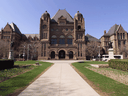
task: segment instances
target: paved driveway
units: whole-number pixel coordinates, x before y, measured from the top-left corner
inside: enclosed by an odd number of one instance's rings
[[[91,88],[91,86],[86,83],[81,76],[69,65],[74,62],[78,62],[78,60],[47,60],[42,60],[46,62],[51,62],[55,64],[42,75],[30,85],[23,91],[17,96],[100,96],[99,94],[95,92],[95,90]]]

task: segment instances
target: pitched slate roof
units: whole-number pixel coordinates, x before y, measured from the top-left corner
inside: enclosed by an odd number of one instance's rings
[[[100,42],[100,40],[88,34],[86,34],[85,37],[85,41],[95,41]]]
[[[58,11],[51,19],[52,22],[57,22],[58,18],[59,18],[63,15],[66,19],[67,17],[67,21],[72,22],[74,22],[72,16],[64,9],[65,10],[61,10],[59,9]]]
[[[39,34],[23,34],[28,38],[30,35],[33,39],[35,36],[39,38]]]
[[[109,36],[115,33],[116,33],[116,32],[119,28],[121,25],[118,25],[116,24],[112,26],[107,33],[102,36]]]
[[[15,23],[14,25],[13,21],[10,25],[10,26],[13,30],[14,31],[20,34],[21,34],[20,30],[19,29],[16,25]]]

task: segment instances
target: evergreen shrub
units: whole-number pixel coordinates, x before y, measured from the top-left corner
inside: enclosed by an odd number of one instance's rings
[[[111,68],[125,71],[128,71],[128,61],[126,60],[114,59],[113,59],[109,60],[108,64],[109,62],[109,67],[111,67]]]

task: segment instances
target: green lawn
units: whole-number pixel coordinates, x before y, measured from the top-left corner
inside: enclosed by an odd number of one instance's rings
[[[88,64],[107,64],[107,62],[104,62],[100,61],[102,62],[96,61],[87,61],[83,63],[73,63],[72,65],[75,67],[82,73],[91,81],[104,92],[109,93],[107,94],[112,94],[109,96],[128,96],[128,86],[118,82],[112,79],[107,77],[95,72],[90,70],[84,67],[91,66]]]
[[[51,63],[38,61],[40,64],[43,64],[40,66],[38,66],[31,70],[25,73],[19,75],[10,79],[0,83],[0,95],[5,96],[9,94],[14,92],[15,90],[29,85],[30,82],[34,80],[34,78],[35,78],[40,74],[47,68],[53,64]],[[37,61],[17,61],[16,63],[15,61],[15,65],[22,65],[31,64],[35,64],[35,62],[37,62]]]

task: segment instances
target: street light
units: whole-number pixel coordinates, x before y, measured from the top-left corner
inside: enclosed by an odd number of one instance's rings
[[[32,44],[28,44],[28,50],[27,57],[27,61],[29,58],[29,45],[32,46],[30,45]]]
[[[25,56],[25,47],[24,45],[23,57],[24,61],[26,59],[24,58]]]
[[[20,60],[20,53],[19,55],[19,62]]]
[[[98,46],[99,48],[99,62],[100,60],[100,46]]]

